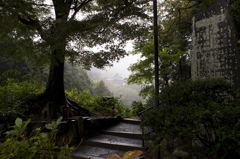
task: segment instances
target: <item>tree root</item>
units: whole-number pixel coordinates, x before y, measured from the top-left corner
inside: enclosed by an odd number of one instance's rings
[[[65,104],[62,104],[60,105],[53,102],[43,94],[44,95],[41,95],[35,99],[32,99],[31,103],[32,103],[30,107],[29,106],[29,110],[26,115],[28,116],[31,115],[33,120],[51,120],[59,118],[61,116],[63,116],[65,118],[71,118],[77,116],[92,116],[95,114],[93,113],[87,109],[80,106],[74,101],[66,97]]]

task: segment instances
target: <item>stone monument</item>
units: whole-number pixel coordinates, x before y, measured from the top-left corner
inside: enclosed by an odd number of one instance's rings
[[[191,75],[193,80],[217,77],[223,78],[233,83],[235,87],[240,88],[240,59],[239,52],[237,49],[237,41],[235,29],[230,16],[228,12],[228,8],[229,0],[216,0],[216,2],[205,11],[198,16],[193,18],[193,22],[191,58]]]

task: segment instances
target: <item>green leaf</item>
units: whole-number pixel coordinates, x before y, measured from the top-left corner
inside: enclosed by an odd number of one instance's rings
[[[48,134],[46,133],[40,133],[41,137],[44,138],[48,138]]]
[[[57,126],[60,124],[63,118],[61,115],[61,118],[60,116],[56,122]]]
[[[21,118],[17,118],[15,121],[15,125],[18,127],[20,127],[22,123],[22,119]]]
[[[28,159],[33,159],[35,156],[36,153],[38,153],[33,151],[25,158]]]
[[[20,135],[24,132],[26,128],[30,121],[30,119],[27,120],[27,121],[20,130]]]
[[[49,124],[45,124],[45,127],[50,130],[53,130],[53,127],[51,123],[47,123]]]

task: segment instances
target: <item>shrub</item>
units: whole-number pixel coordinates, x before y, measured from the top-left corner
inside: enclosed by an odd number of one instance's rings
[[[240,158],[240,136],[239,132],[240,126],[239,115],[240,117],[239,93],[234,90],[231,84],[221,79],[210,79],[212,80],[190,81],[171,84],[173,85],[165,88],[160,94],[160,99],[161,103],[159,108],[154,108],[143,115],[144,125],[150,126],[157,134],[158,139],[163,139],[170,150],[183,145],[188,147],[187,149],[192,151],[192,154],[205,155],[210,158],[224,159],[231,158]]]
[[[138,116],[138,112],[139,113],[146,109],[144,104],[142,104],[142,101],[133,101],[131,105],[132,109],[132,112],[133,116]]]
[[[0,89],[0,122],[9,122],[14,121],[14,120],[17,116],[24,117],[24,112],[27,111],[29,104],[30,106],[29,99],[33,98],[38,94],[42,93],[44,91],[44,87],[40,85],[38,80],[28,81],[30,80],[23,81],[21,82],[16,79],[7,78],[5,77],[6,78],[2,84],[1,82]],[[5,78],[2,76],[0,76],[0,78]]]
[[[65,91],[67,96],[71,99],[75,101],[81,106],[93,112],[103,115],[121,115],[125,117],[129,117],[132,116],[131,110],[127,107],[123,107],[123,103],[120,98],[115,98],[117,97],[111,98],[110,98],[103,96],[92,96],[88,90],[85,90],[79,93],[78,93],[77,89],[73,89],[70,92],[66,91]]]
[[[41,128],[36,128],[34,133],[33,131],[32,136],[28,137],[26,135],[25,130],[30,121],[29,119],[27,122],[23,123],[21,118],[17,118],[15,121],[15,125],[13,126],[13,130],[7,132],[8,136],[7,140],[4,142],[0,148],[0,158],[3,159],[20,159],[24,158],[33,159],[39,158],[40,159],[67,159],[71,158],[71,154],[73,150],[73,147],[69,147],[68,143],[63,146],[58,146],[56,143],[56,132],[57,134],[59,124],[61,123],[62,117],[60,117],[56,122],[52,122],[44,126],[50,131],[48,132],[41,132]]]

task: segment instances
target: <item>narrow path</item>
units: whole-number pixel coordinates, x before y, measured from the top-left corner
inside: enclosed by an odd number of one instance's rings
[[[139,124],[140,124],[140,120],[125,118],[122,121],[114,126],[102,131],[99,133],[85,140],[82,145],[80,145],[78,149],[72,154],[72,158],[75,159],[105,159],[112,155],[113,154],[117,154],[121,156],[123,156],[125,152],[132,150],[140,150],[144,151],[145,149],[142,145],[142,133]]]

